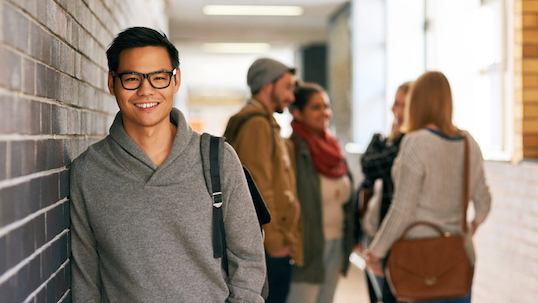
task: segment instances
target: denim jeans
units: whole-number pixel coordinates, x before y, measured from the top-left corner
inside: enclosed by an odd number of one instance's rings
[[[470,293],[466,296],[461,298],[446,300],[432,301],[428,301],[427,303],[470,303],[471,301],[471,292],[468,292]],[[426,302],[422,302],[422,303],[426,303]]]
[[[269,295],[265,303],[281,303],[285,302],[289,292],[291,277],[292,266],[291,266],[289,257],[279,258],[273,258],[269,256],[267,252],[266,253],[267,274],[269,285]]]

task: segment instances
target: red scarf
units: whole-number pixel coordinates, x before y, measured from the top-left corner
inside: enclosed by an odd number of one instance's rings
[[[317,135],[305,125],[299,121],[293,120],[291,124],[294,134],[305,140],[310,150],[313,163],[318,172],[328,177],[335,178],[340,177],[347,174],[347,170],[342,153],[337,141],[326,129],[321,134]]]

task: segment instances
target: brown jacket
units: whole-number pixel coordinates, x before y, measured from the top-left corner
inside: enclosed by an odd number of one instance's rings
[[[289,146],[280,135],[280,127],[267,107],[256,99],[250,99],[247,105],[241,109],[238,113],[230,118],[224,135],[236,151],[242,163],[250,172],[270,212],[272,219],[270,223],[263,226],[265,233],[265,249],[270,253],[275,252],[283,246],[289,246],[296,254],[295,261],[298,266],[303,264],[302,240],[299,231],[300,205],[297,198],[295,175]]]

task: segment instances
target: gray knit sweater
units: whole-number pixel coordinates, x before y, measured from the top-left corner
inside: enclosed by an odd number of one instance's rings
[[[426,129],[421,129],[405,136],[401,144],[400,150],[392,169],[392,174],[395,187],[393,200],[388,213],[369,248],[374,255],[382,257],[386,255],[393,243],[400,238],[404,229],[412,223],[418,221],[428,221],[438,224],[443,231],[458,234],[462,234],[463,206],[462,197],[464,153],[464,143],[462,139],[449,139]],[[472,202],[469,207],[474,209],[474,220],[478,223],[482,223],[489,212],[491,203],[491,196],[485,178],[483,167],[483,159],[479,146],[468,133],[470,147],[470,198]],[[430,227],[418,227],[412,229],[408,235],[412,238],[432,237],[437,235]],[[466,239],[466,246],[470,259],[474,264],[475,256],[470,234]]]
[[[103,140],[91,146],[72,163],[71,172],[72,293],[74,302],[264,302],[260,294],[265,276],[265,267],[263,243],[256,215],[239,160],[231,146],[226,145],[221,168],[221,183],[223,191],[223,209],[230,271],[228,279],[221,267],[221,260],[213,258],[212,241],[212,202],[207,189],[202,169],[200,150],[200,135],[189,126],[179,110],[173,108],[170,119],[178,128],[171,152],[161,167],[156,167],[143,151],[126,133],[119,112],[110,130],[110,135]]]

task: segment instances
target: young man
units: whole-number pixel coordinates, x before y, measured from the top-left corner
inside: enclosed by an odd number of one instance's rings
[[[285,302],[290,287],[291,263],[302,264],[302,242],[299,232],[300,205],[297,199],[295,183],[295,174],[287,144],[280,135],[280,127],[273,116],[274,112],[281,113],[294,101],[294,91],[296,79],[294,75],[295,70],[275,60],[266,58],[256,60],[249,69],[247,77],[247,82],[250,87],[252,95],[246,106],[230,119],[224,135],[236,150],[242,163],[249,169],[273,218],[269,224],[264,225],[265,237],[265,245],[269,286],[269,296],[266,302]]]
[[[71,164],[72,289],[74,302],[264,302],[260,295],[265,276],[263,243],[256,215],[240,163],[232,147],[226,144],[221,169],[221,184],[223,191],[223,213],[228,252],[229,275],[222,269],[221,260],[213,257],[212,233],[212,200],[208,193],[202,167],[200,148],[200,135],[190,127],[181,112],[173,107],[173,95],[179,90],[180,78],[178,51],[165,36],[149,28],[136,27],[127,29],[116,37],[107,51],[109,69],[108,84],[110,93],[115,96],[120,110],[106,138],[91,146]]]

